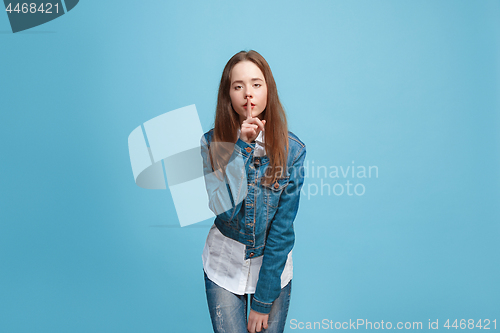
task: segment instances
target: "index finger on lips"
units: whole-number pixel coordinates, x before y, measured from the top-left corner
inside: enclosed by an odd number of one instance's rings
[[[251,104],[249,96],[247,99],[247,119],[251,118]]]

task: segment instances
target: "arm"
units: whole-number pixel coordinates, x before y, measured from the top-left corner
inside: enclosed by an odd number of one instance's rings
[[[254,296],[254,301],[251,305],[251,309],[258,312],[266,314],[270,312],[272,304],[279,295],[281,291],[281,277],[287,258],[288,254],[293,247],[295,238],[293,223],[299,208],[300,192],[304,181],[303,166],[306,154],[306,147],[304,146],[299,151],[295,157],[290,170],[290,177],[289,184],[283,190],[276,213],[272,220],[264,251],[263,259]]]
[[[235,144],[229,143],[218,143],[216,144],[234,145],[234,149],[232,155],[226,168],[226,175],[222,179],[220,171],[217,170],[218,178],[211,165],[211,159],[207,141],[204,134],[200,142],[206,188],[209,200],[209,208],[224,221],[229,222],[237,215],[241,208],[242,203],[248,192],[247,175],[252,157],[255,147],[255,143],[249,144],[239,138]]]

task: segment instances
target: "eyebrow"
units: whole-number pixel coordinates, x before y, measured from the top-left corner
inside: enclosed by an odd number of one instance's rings
[[[252,78],[251,81],[264,81],[263,79],[259,78]],[[241,80],[237,80],[235,81],[234,81],[230,84],[239,83],[243,83],[243,81]]]

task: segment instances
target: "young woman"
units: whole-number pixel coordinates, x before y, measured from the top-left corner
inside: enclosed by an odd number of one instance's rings
[[[277,88],[269,65],[261,55],[254,51],[242,51],[233,56],[224,68],[219,88],[214,127],[201,137],[201,150],[210,208],[217,215],[209,233],[202,253],[207,300],[214,332],[246,333],[263,332],[283,332],[290,300],[292,273],[292,250],[295,238],[293,224],[299,205],[300,192],[304,179],[303,165],[306,153],[305,144],[287,128],[286,115],[278,97]],[[247,298],[250,294],[250,312],[247,319]]]

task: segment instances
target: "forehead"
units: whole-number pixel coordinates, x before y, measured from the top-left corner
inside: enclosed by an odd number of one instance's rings
[[[231,81],[247,79],[259,78],[264,80],[264,76],[262,72],[257,65],[250,61],[241,61],[234,66],[231,71],[230,76]]]

